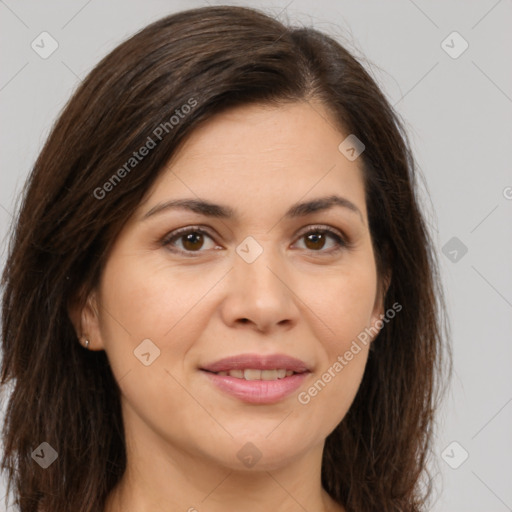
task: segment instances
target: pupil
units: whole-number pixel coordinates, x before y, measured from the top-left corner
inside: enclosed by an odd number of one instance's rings
[[[200,248],[202,245],[202,243],[198,246],[196,245],[198,241],[202,242],[202,235],[199,233],[190,233],[185,236],[185,240],[184,245],[187,250],[191,250]]]
[[[313,247],[312,248],[316,249],[320,249],[323,247],[324,239],[324,235],[322,234],[309,234],[308,236],[307,234],[308,241],[313,243]]]

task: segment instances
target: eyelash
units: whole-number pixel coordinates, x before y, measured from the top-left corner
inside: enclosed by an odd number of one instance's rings
[[[306,249],[308,252],[315,253],[334,254],[343,249],[348,249],[352,246],[350,242],[336,230],[323,226],[311,226],[308,230],[300,234],[298,239],[302,239],[308,235],[314,233],[328,234],[333,238],[337,246],[337,247],[327,250],[316,250]],[[171,243],[190,233],[196,233],[208,236],[213,240],[213,236],[209,232],[198,226],[190,226],[173,231],[166,236],[161,240],[162,245],[168,248],[173,252],[182,254],[188,257],[197,257],[196,253],[205,252],[201,250],[195,251],[186,251],[172,247],[171,249]]]

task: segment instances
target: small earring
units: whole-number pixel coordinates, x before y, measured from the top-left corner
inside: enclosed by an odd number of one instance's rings
[[[90,343],[88,339],[85,337],[84,336],[84,341],[83,343],[86,349],[88,349]]]

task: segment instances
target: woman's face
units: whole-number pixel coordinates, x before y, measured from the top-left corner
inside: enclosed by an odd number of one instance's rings
[[[327,110],[320,104],[297,103],[275,108],[258,105],[240,107],[216,116],[196,130],[175,156],[117,238],[92,301],[82,312],[82,328],[91,341],[91,349],[105,349],[122,393],[123,418],[127,434],[148,447],[156,443],[162,448],[231,468],[275,468],[321,448],[326,437],[344,417],[357,392],[366,363],[369,345],[358,342],[359,352],[352,342],[379,319],[384,307],[377,293],[377,276],[368,223],[360,159],[348,160],[337,147],[349,134],[336,130]]]

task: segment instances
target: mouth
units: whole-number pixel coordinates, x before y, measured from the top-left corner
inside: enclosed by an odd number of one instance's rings
[[[283,368],[278,369],[267,369],[263,370],[259,369],[234,369],[226,371],[210,372],[220,376],[227,376],[250,381],[260,380],[267,381],[272,381],[292,376],[298,374],[306,373],[306,371],[301,372],[297,372]]]
[[[271,404],[279,402],[290,396],[304,381],[311,370],[309,366],[301,360],[280,354],[262,356],[257,354],[243,354],[225,358],[208,365],[199,368],[212,384],[223,393],[247,403],[258,404]]]
[[[231,376],[238,378],[245,378],[248,380],[273,380],[291,375],[289,372],[298,373],[304,373],[312,369],[302,360],[283,354],[270,354],[264,355],[247,353],[226,357],[209,364],[202,366],[200,369],[218,374],[222,372],[233,373]]]

